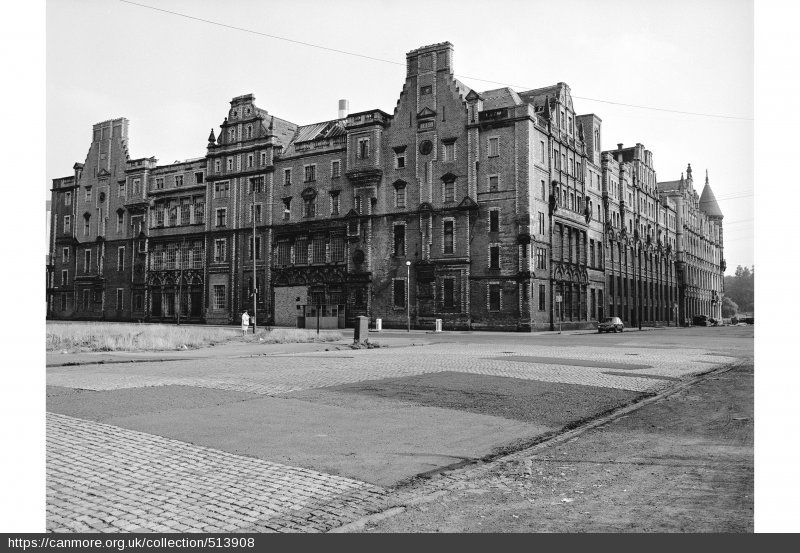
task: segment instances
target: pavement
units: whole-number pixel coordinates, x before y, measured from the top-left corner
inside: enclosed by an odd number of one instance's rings
[[[752,327],[659,329],[615,334],[438,333],[389,331],[369,335],[384,348],[351,350],[348,343],[274,345],[238,344],[155,354],[65,354],[47,355],[47,529],[55,531],[328,531],[392,507],[398,493],[424,476],[495,458],[659,393],[698,374],[752,356]]]

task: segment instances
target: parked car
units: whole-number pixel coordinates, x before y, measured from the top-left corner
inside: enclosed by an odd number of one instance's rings
[[[711,319],[706,315],[695,315],[692,320],[692,324],[695,326],[711,326]]]
[[[607,332],[622,332],[624,327],[622,320],[618,317],[606,317],[602,322],[598,324],[598,333]]]

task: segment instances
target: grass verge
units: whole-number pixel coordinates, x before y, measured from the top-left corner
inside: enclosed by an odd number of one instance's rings
[[[277,328],[270,331],[261,330],[255,335],[250,334],[243,337],[238,327],[218,328],[190,325],[130,324],[118,324],[98,323],[90,324],[48,323],[46,330],[46,351],[62,352],[163,351],[203,348],[233,341],[270,344],[328,342],[343,340],[342,332],[336,331],[321,331],[318,335],[315,330]]]
[[[89,352],[118,351],[162,351],[206,347],[236,339],[239,335],[235,328],[212,328],[186,325],[182,326],[150,324],[58,324],[47,324],[46,335],[46,351]]]

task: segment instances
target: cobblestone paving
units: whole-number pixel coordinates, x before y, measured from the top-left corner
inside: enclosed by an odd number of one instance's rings
[[[332,386],[375,379],[396,378],[441,371],[454,371],[571,384],[580,384],[647,392],[655,391],[669,384],[671,380],[652,377],[679,378],[728,362],[730,358],[711,354],[707,350],[686,348],[645,350],[639,348],[565,347],[533,345],[509,345],[513,351],[497,352],[496,346],[484,344],[437,344],[421,347],[310,353],[247,359],[212,359],[187,362],[179,361],[164,364],[146,363],[49,368],[47,382],[52,385],[95,390],[106,390],[146,386],[185,385],[254,393],[264,395],[279,395],[312,388]],[[511,360],[518,356],[558,357],[594,361],[601,365],[608,362],[647,365],[651,368],[626,370],[624,374],[608,374],[608,368],[533,363]]]
[[[355,480],[252,458],[239,456],[166,438],[56,414],[47,413],[47,530],[59,532],[222,532],[245,531],[325,531],[384,507],[386,491],[379,487]]]

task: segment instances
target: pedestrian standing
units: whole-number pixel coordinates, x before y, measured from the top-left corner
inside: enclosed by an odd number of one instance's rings
[[[248,313],[246,309],[242,314],[241,319],[241,327],[243,337],[249,330],[250,318]]]

